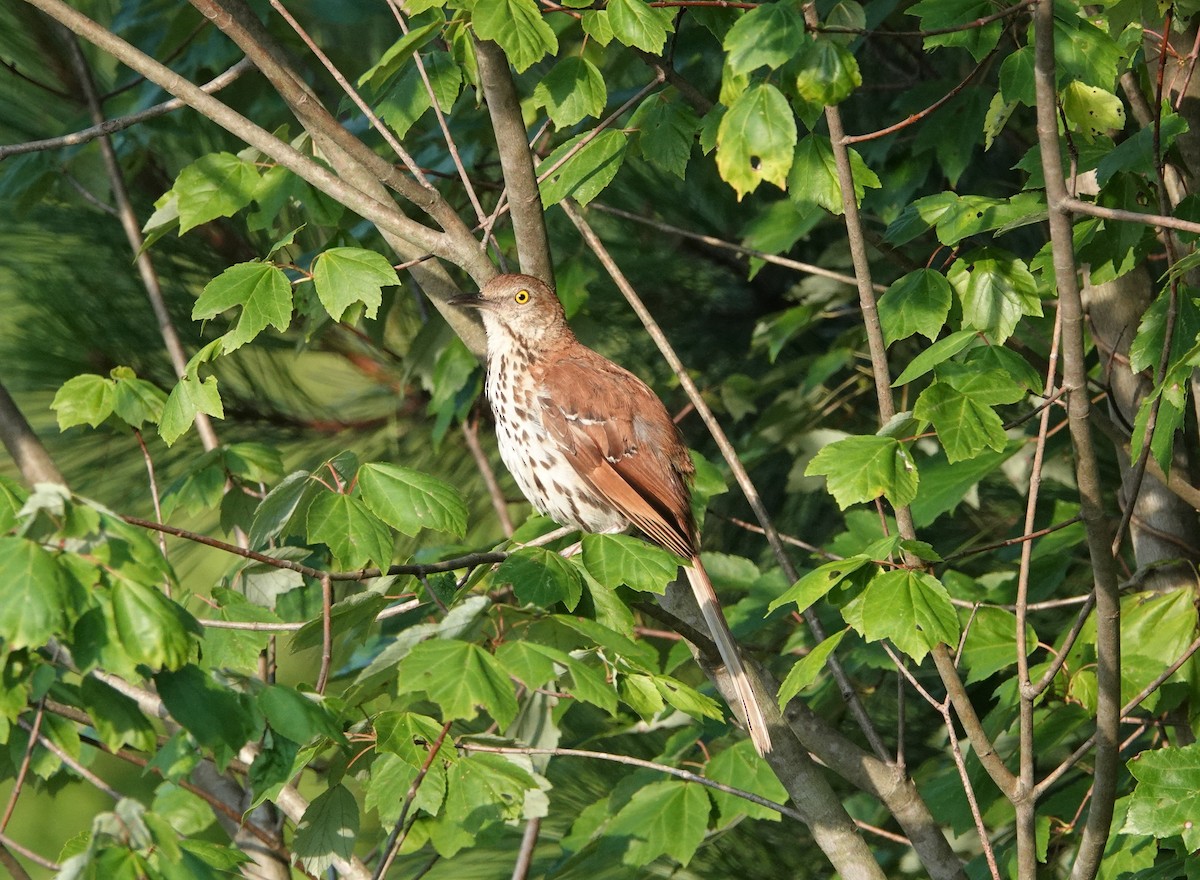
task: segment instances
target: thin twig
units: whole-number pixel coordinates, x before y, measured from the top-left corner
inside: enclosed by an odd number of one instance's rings
[[[458,750],[469,752],[486,752],[500,754],[544,755],[548,756],[589,758],[653,770],[708,787],[772,810],[790,818],[803,822],[803,817],[798,811],[751,792],[732,787],[692,772],[664,764],[620,754],[569,748],[545,748],[484,745],[461,740],[457,745]]]
[[[431,745],[428,756],[410,786],[407,793],[395,826],[385,845],[382,859],[372,876],[372,880],[381,880],[387,873],[402,842],[401,834],[409,811],[418,791],[443,744],[451,727],[451,722],[446,722],[437,739]]]
[[[1145,687],[1141,692],[1122,707],[1120,714],[1123,718],[1135,709],[1173,675],[1194,655],[1200,650],[1200,638],[1196,638],[1181,655],[1181,656]],[[1042,794],[1057,781],[1072,767],[1081,760],[1094,745],[1097,737],[1094,734],[1085,741],[1066,759],[1039,783],[1036,788],[1038,795]]]
[[[945,556],[942,562],[949,563],[964,558],[1019,544],[1027,543],[1039,538],[1080,522],[1080,516],[1074,516],[1069,519],[1035,531],[1025,533],[1019,536],[990,544],[972,548]]]
[[[508,509],[508,505],[490,461],[484,452],[478,438],[478,419],[468,418],[461,423],[461,430],[469,451],[486,486],[493,507],[505,536],[511,538],[514,532],[514,528]]]
[[[530,868],[532,864],[533,856],[540,830],[541,818],[535,815],[526,820],[526,824],[518,854],[510,880],[526,880]]]
[[[670,234],[697,241],[712,247],[724,249],[769,263],[794,270],[805,274],[827,278],[851,285],[855,284],[855,277],[816,265],[772,254],[723,240],[717,237],[694,232],[651,218],[600,203],[594,202],[588,206],[602,212],[648,226]],[[875,291],[882,294],[888,287],[880,284],[875,286]]]
[[[980,842],[983,848],[991,877],[995,880],[1000,880],[1000,875],[991,842],[979,808],[973,785],[969,776],[954,727],[951,715],[949,701],[939,706],[942,714],[955,764],[967,798]]]
[[[419,184],[426,189],[433,190],[432,185],[424,174],[419,166],[390,130],[363,99],[345,77],[279,0],[269,0],[272,6],[296,33],[339,85],[343,91],[359,109],[378,132]]]
[[[1113,220],[1132,222],[1197,234],[1200,234],[1200,223],[1159,214],[1154,214],[1107,207],[1084,201],[1074,197],[1066,196],[1055,203],[1058,210]]]
[[[61,870],[61,866],[57,863],[20,844],[5,834],[0,832],[0,845],[15,852],[38,865],[52,871],[57,872]]]
[[[0,160],[13,156],[34,152],[53,150],[85,143],[164,115],[187,106],[184,102],[176,97],[135,113],[109,119],[85,129],[57,137],[0,146]],[[248,58],[243,58],[224,72],[203,85],[199,86],[200,90],[210,94],[219,91],[234,82],[245,72],[252,69],[253,65]]]
[[[34,735],[32,731],[32,725],[23,720],[19,720],[19,725],[30,734],[31,739],[35,740],[74,772],[94,787],[116,801],[120,801],[123,797],[122,793],[113,788],[98,776],[80,763],[49,738],[41,734]]]
[[[841,140],[842,144],[847,145],[877,139],[901,130],[932,114],[965,89],[970,83],[992,60],[999,52],[1000,47],[997,46],[975,66],[961,82],[932,104],[921,110],[910,115],[905,119],[881,129],[864,134],[843,136]]]
[[[13,787],[0,822],[0,833],[6,831],[24,786],[34,750],[38,740],[45,709],[45,696],[38,701],[34,720]]]
[[[423,564],[396,564],[383,571],[377,568],[367,568],[350,572],[327,572],[290,560],[277,558],[194,532],[128,515],[121,515],[121,519],[133,525],[161,532],[218,549],[248,559],[274,567],[298,572],[316,580],[327,577],[334,581],[364,581],[387,575],[411,574],[419,576],[502,562],[508,555],[503,552],[481,552],[439,562]]]
[[[322,598],[322,645],[320,666],[315,688],[317,693],[323,695],[328,681],[332,659],[332,609],[333,601],[332,584],[330,579],[327,575],[321,578]]]

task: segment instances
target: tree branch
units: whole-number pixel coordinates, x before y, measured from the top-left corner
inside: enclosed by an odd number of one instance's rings
[[[1116,792],[1120,713],[1120,610],[1115,564],[1111,551],[1111,531],[1103,509],[1103,489],[1090,432],[1082,305],[1073,248],[1070,203],[1066,189],[1059,148],[1055,73],[1053,4],[1044,0],[1035,8],[1035,87],[1038,137],[1047,196],[1055,278],[1058,290],[1063,332],[1063,380],[1069,391],[1067,400],[1069,428],[1075,455],[1075,470],[1093,575],[1096,599],[1098,696],[1094,793],[1085,829],[1072,872],[1072,880],[1094,879],[1108,839]],[[1023,875],[1032,876],[1036,870],[1036,852],[1023,851],[1018,858]],[[1029,840],[1023,850],[1033,850],[1034,842]]]
[[[141,111],[123,116],[105,120],[95,125],[69,134],[56,137],[7,145],[0,145],[0,160],[13,156],[34,152],[53,150],[83,144],[100,137],[112,134],[185,107],[186,103],[176,97]],[[207,94],[219,91],[232,83],[253,66],[248,58],[243,58],[225,71],[199,88]]]
[[[490,41],[475,40],[475,48],[480,80],[493,128],[510,207],[509,211],[517,244],[521,271],[554,286],[554,271],[541,198],[528,138],[507,57],[498,45]]]

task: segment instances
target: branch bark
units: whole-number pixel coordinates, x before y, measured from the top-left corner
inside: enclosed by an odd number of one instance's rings
[[[1092,801],[1071,880],[1091,880],[1096,874],[1108,838],[1116,792],[1120,712],[1120,611],[1115,562],[1110,549],[1112,537],[1102,504],[1102,485],[1090,431],[1082,304],[1072,241],[1071,204],[1066,190],[1059,145],[1055,75],[1053,3],[1041,0],[1034,12],[1035,48],[1035,87],[1038,136],[1047,197],[1054,268],[1062,320],[1063,379],[1066,386],[1069,430],[1075,455],[1075,470],[1093,575],[1096,600],[1098,706],[1097,710],[1095,768]],[[1022,848],[1018,858],[1021,877],[1035,877],[1037,863],[1032,839]]]
[[[475,47],[480,79],[495,136],[510,207],[509,211],[516,240],[521,271],[554,286],[554,271],[540,193],[537,183],[533,158],[508,60],[499,46],[493,42],[476,40]]]

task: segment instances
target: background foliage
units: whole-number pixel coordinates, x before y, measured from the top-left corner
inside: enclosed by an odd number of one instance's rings
[[[13,877],[395,876],[996,877],[1198,877],[1200,761],[1198,757],[1194,372],[1200,340],[1194,273],[1197,43],[1193,3],[942,0],[816,3],[475,0],[322,3],[21,0],[0,6],[0,302],[0,432],[14,463],[0,479],[0,772],[6,779],[0,859]],[[774,752],[759,759],[730,720],[693,606],[671,585],[676,560],[630,536],[566,537],[530,511],[498,464],[481,395],[481,331],[445,301],[488,280],[500,266],[553,280],[581,339],[652,381],[695,451],[706,560],[773,720]]]

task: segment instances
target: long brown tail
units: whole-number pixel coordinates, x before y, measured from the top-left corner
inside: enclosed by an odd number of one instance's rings
[[[728,671],[738,697],[748,732],[759,756],[771,751],[772,745],[766,722],[756,698],[748,676],[741,660],[740,653],[725,618],[709,577],[698,556],[694,556],[685,568],[697,602],[708,626],[711,636]]]

